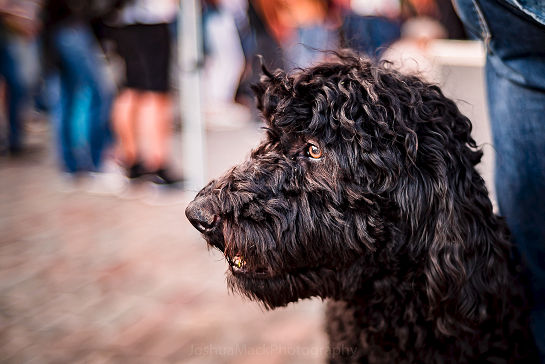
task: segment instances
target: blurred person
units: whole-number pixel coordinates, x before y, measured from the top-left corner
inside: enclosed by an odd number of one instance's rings
[[[445,38],[452,39],[467,39],[467,35],[463,26],[463,25],[454,8],[451,0],[435,0],[436,4],[437,12],[437,19],[442,25],[445,29],[447,33]]]
[[[118,138],[120,158],[128,177],[134,179],[145,176],[151,179],[154,183],[173,186],[182,180],[174,175],[168,166],[172,121],[171,111],[172,103],[169,93],[169,76],[171,52],[171,37],[169,26],[176,18],[179,4],[176,0],[133,0],[127,2],[122,6],[117,15],[110,23],[113,27],[112,35],[116,43],[117,51],[125,63],[125,82],[115,102],[113,112],[114,130]]]
[[[69,179],[77,180],[81,177],[90,177],[97,180],[104,176],[96,172],[102,172],[104,151],[109,136],[108,125],[113,95],[113,86],[107,76],[104,56],[91,28],[91,20],[96,15],[93,2],[73,0],[46,0],[45,5],[44,24],[46,57],[48,64],[48,80],[55,79],[54,74],[58,74],[58,79],[60,91],[59,100],[51,100],[50,104],[54,106],[53,116],[63,171],[68,173]],[[78,155],[76,142],[77,138],[75,131],[82,107],[85,107],[88,130],[85,134],[87,145],[85,156]],[[82,100],[88,100],[87,106],[82,105]]]
[[[365,53],[368,57],[375,59],[379,58],[384,50],[395,41],[400,38],[401,22],[401,4],[399,0],[350,0],[344,16],[344,21],[341,27],[343,42],[343,46],[355,49],[356,51]]]
[[[235,96],[236,102],[245,106],[252,111],[254,107],[254,97],[251,88],[252,63],[256,54],[257,45],[256,32],[252,25],[251,14],[256,12],[252,7],[251,1],[247,0],[235,0],[237,1],[223,3],[233,15],[240,40],[244,57],[244,68],[238,84]]]
[[[468,32],[484,41],[487,53],[485,70],[490,121],[496,157],[495,170],[495,183],[500,213],[504,215],[511,230],[513,240],[527,266],[531,288],[534,295],[534,305],[532,315],[532,325],[537,343],[541,353],[541,362],[545,364],[545,122],[545,2],[512,0],[456,0],[455,4]]]
[[[265,63],[268,68],[274,69],[283,67],[282,51],[280,46],[289,31],[279,19],[279,9],[282,3],[276,0],[249,0],[248,13],[249,22],[255,39],[255,51],[254,55],[262,55]],[[258,75],[260,71],[259,62],[252,64],[256,81],[259,79]]]
[[[404,0],[402,3],[402,14],[405,19],[409,19],[415,17],[426,17],[431,18],[437,21],[445,28],[446,32],[444,38],[453,39],[466,39],[467,37],[463,25],[454,8],[451,0]]]
[[[434,63],[432,58],[428,52],[428,47],[431,41],[435,39],[441,39],[447,37],[447,30],[437,21],[428,17],[417,17],[406,20],[401,29],[401,39],[395,42],[383,52],[381,59],[391,62],[396,69],[406,74],[418,75],[433,83],[440,83],[440,70]]]
[[[259,81],[261,67],[260,63],[264,62],[270,69],[283,68],[282,49],[271,25],[268,20],[276,6],[274,1],[258,0],[248,0],[247,9],[248,28],[243,32],[239,31],[245,55],[246,65],[238,87],[236,97],[238,101],[250,108],[253,120],[260,121],[254,99],[254,94],[250,86]],[[258,54],[263,58],[260,61]]]
[[[269,47],[270,57],[263,53],[265,61],[271,63],[270,67],[283,67],[281,50],[280,45],[284,43],[292,34],[293,29],[290,25],[290,21],[288,18],[288,1],[284,0],[250,0],[250,6],[249,10],[254,10],[257,22],[253,25],[257,32],[256,36],[260,35],[265,36],[262,43],[259,47],[259,38],[258,41],[258,55],[260,50],[266,51]],[[252,23],[252,15],[249,11],[250,21]]]
[[[251,89],[251,85],[257,83],[261,74],[261,62],[269,69],[290,69],[307,66],[322,59],[325,55],[324,50],[336,49],[338,45],[337,29],[340,15],[337,11],[333,1],[325,0],[298,0],[294,1],[280,0],[249,0],[247,6],[248,29],[239,28],[246,64],[236,95],[237,100],[251,108],[253,120],[260,121],[259,117],[253,101],[254,95]]]
[[[287,2],[287,13],[284,18],[290,23],[287,25],[293,29],[291,36],[286,38],[283,43],[283,47],[285,56],[286,69],[303,68],[308,67],[324,59],[327,50],[333,50],[338,49],[337,22],[333,15],[337,15],[333,10],[331,2],[324,0],[298,0],[296,1]]]
[[[296,0],[292,1],[282,0],[253,0],[255,10],[267,29],[268,32],[275,41],[261,48],[270,48],[274,50],[276,46],[280,48],[280,61],[276,60],[279,56],[271,55],[274,63],[273,69],[277,67],[287,69],[291,69],[308,66],[323,59],[326,54],[321,51],[337,49],[338,45],[335,16],[334,2],[326,0]],[[265,63],[268,67],[270,62],[267,56],[272,50],[265,50],[263,54]]]
[[[239,33],[240,42],[245,55],[252,50],[254,46],[254,42],[251,38],[251,33],[248,15],[249,0],[219,0],[221,7],[231,16],[233,20],[238,33]],[[203,3],[206,4],[206,1]]]
[[[406,21],[416,17],[433,19],[439,22],[447,33],[441,37],[453,39],[465,39],[465,34],[460,22],[449,0],[334,0],[345,9],[344,21],[341,29],[344,46],[353,48],[366,54],[370,57],[376,59],[381,57],[383,52],[391,45],[400,38],[402,24]]]
[[[8,149],[11,155],[16,156],[25,152],[24,143],[24,127],[23,123],[25,106],[29,100],[33,86],[36,84],[37,78],[38,60],[36,38],[41,26],[39,16],[41,1],[35,0],[0,0],[0,76],[4,79],[7,95],[7,116],[9,128],[8,139]]]
[[[235,97],[245,65],[244,53],[236,22],[236,18],[241,9],[242,5],[240,0],[234,1],[208,0],[203,2],[203,35],[205,54],[203,81],[205,86],[203,90],[206,124],[208,128],[216,130],[238,128],[245,122],[249,121],[250,113],[247,108],[235,102]],[[235,7],[234,3],[239,3],[239,7]]]

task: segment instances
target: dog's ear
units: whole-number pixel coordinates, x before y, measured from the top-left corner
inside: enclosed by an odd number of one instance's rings
[[[452,101],[443,96],[437,88],[432,87],[424,91],[423,104],[412,109],[409,118],[417,118],[418,122],[413,123],[418,140],[418,147],[415,163],[411,165],[406,178],[400,185],[395,198],[407,227],[408,243],[413,256],[420,257],[425,263],[426,294],[429,306],[430,317],[436,318],[436,330],[445,335],[456,335],[461,330],[471,330],[485,319],[492,299],[506,294],[508,277],[505,261],[509,247],[506,227],[502,220],[494,215],[484,182],[474,167],[482,155],[470,135],[472,125]]]
[[[264,63],[263,57],[259,54],[257,57],[259,65],[261,69],[262,75],[258,83],[251,85],[251,88],[254,93],[256,97],[256,105],[259,110],[263,112],[263,97],[265,92],[273,77],[271,73],[267,68]]]
[[[279,99],[279,93],[287,89],[285,84],[286,78],[284,71],[278,69],[273,72],[270,71],[266,66],[262,56],[258,54],[258,63],[262,73],[259,80],[256,84],[250,86],[256,97],[256,106],[264,115],[266,118],[275,109]]]

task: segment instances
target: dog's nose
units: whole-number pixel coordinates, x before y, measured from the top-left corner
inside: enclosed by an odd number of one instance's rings
[[[208,234],[212,233],[219,224],[220,220],[220,215],[215,214],[205,207],[203,201],[196,199],[189,204],[185,211],[187,218],[198,231],[204,234]]]

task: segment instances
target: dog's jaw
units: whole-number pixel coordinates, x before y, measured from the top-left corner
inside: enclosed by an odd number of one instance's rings
[[[313,297],[328,298],[334,298],[338,296],[338,286],[337,275],[333,270],[325,268],[315,268],[273,276],[256,276],[252,274],[239,274],[235,273],[231,270],[227,270],[227,281],[229,289],[233,292],[238,293],[262,304],[267,309],[272,309],[285,306],[293,302]]]

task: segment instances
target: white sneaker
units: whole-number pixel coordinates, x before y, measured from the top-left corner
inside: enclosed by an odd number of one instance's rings
[[[83,183],[83,190],[91,194],[102,195],[114,195],[118,196],[122,194],[126,190],[128,183],[126,177],[120,174],[116,173],[106,172],[100,173],[96,172],[88,173],[88,178],[85,179]]]

